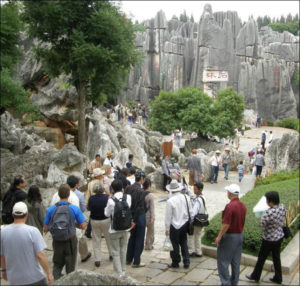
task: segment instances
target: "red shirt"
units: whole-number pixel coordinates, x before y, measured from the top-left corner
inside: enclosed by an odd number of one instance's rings
[[[246,209],[245,205],[237,198],[232,200],[226,206],[223,212],[222,213],[222,224],[226,224],[230,225],[228,231],[227,229],[227,233],[242,233],[243,229],[245,223]]]

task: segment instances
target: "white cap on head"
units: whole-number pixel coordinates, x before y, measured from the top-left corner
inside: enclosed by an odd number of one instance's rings
[[[239,195],[240,193],[240,187],[236,184],[232,184],[230,185],[225,187],[225,190],[235,195]]]
[[[96,177],[100,175],[104,175],[105,173],[105,171],[103,169],[99,168],[95,168],[93,171],[93,176]]]
[[[26,214],[28,211],[27,205],[23,202],[18,202],[14,205],[12,213],[15,215],[21,215],[19,216]]]

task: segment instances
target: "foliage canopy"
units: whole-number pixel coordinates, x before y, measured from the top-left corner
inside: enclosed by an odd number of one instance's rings
[[[200,135],[204,136],[208,134],[215,135],[221,137],[233,136],[235,133],[234,129],[241,124],[243,116],[244,104],[243,97],[239,95],[230,87],[224,90],[219,91],[215,102],[206,94],[197,88],[189,87],[191,88],[181,89],[176,92],[171,92],[161,91],[159,96],[154,99],[151,103],[150,124],[153,129],[161,132],[167,134],[176,129],[181,128],[189,132],[195,131]]]

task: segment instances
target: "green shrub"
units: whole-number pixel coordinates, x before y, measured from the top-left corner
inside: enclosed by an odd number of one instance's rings
[[[265,178],[261,178],[257,180],[257,182],[256,186],[263,185],[271,184],[277,182],[299,178],[299,170],[289,171],[281,170],[283,171],[276,172]]]
[[[256,218],[252,210],[262,196],[268,191],[274,190],[278,192],[280,197],[281,203],[288,207],[290,202],[293,203],[299,201],[299,178],[288,180],[262,185],[256,187],[245,195],[241,200],[245,205],[247,209],[247,212],[244,230],[244,234],[243,253],[249,254],[257,256],[261,243],[262,234],[262,230],[260,226],[259,227],[260,218]],[[214,244],[215,239],[217,236],[221,227],[221,213],[219,213],[210,221],[210,225],[205,228],[205,233],[202,239],[203,244],[210,246]],[[292,237],[295,235],[298,230],[299,222],[299,218],[290,228],[292,233]],[[282,251],[292,238],[287,239],[284,239],[281,248]]]
[[[299,119],[295,118],[290,118],[286,119],[276,122],[276,126],[281,127],[292,129],[293,129],[299,132]]]
[[[268,120],[267,122],[267,126],[274,126],[274,125],[273,121]]]

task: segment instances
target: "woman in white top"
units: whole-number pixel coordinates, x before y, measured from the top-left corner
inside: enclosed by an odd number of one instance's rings
[[[211,184],[216,183],[217,183],[218,175],[219,168],[221,163],[221,155],[220,157],[221,152],[218,150],[217,150],[215,155],[210,159],[211,167],[211,180],[210,178]]]

